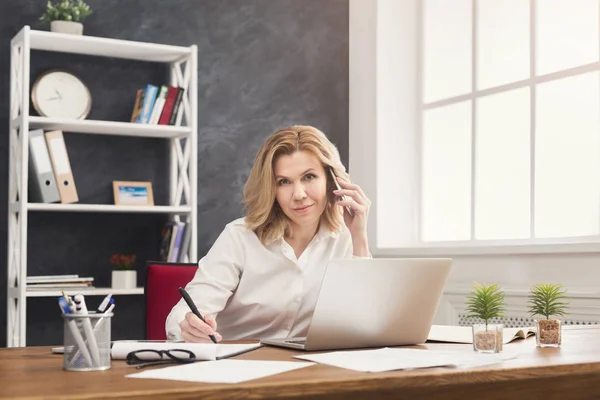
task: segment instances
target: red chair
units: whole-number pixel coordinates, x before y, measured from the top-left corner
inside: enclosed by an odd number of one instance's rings
[[[181,298],[178,288],[186,286],[192,279],[197,271],[198,265],[191,263],[169,263],[149,261],[147,264],[147,269],[145,291],[145,302],[146,310],[145,314],[146,326],[146,340],[166,340],[165,324],[166,319],[172,308]]]

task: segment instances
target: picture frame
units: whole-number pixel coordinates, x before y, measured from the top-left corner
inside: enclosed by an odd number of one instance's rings
[[[120,181],[113,181],[113,185],[114,201],[115,205],[147,206],[154,206],[154,200],[153,198],[152,183],[150,182]]]

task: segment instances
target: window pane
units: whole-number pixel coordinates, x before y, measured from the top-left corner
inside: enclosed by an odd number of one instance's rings
[[[537,75],[545,74],[598,61],[598,0],[544,0],[537,2]]]
[[[484,89],[529,78],[530,59],[529,50],[530,37],[529,28],[529,2],[522,0],[479,0],[477,10],[477,56],[478,68],[477,89]]]
[[[475,175],[476,179],[475,196],[475,239],[513,239],[528,238],[530,234],[530,101],[529,88],[524,88],[481,98],[477,105],[476,154]]]
[[[422,195],[422,241],[466,240],[470,239],[471,175],[471,102],[463,102],[456,104],[426,111],[424,115],[423,128]]]
[[[598,71],[540,85],[537,92],[536,128],[535,194],[535,237],[557,237],[595,235],[599,233],[600,177],[600,145],[599,134],[600,130],[599,113],[600,108],[599,93],[600,88]]]
[[[423,98],[426,103],[466,93],[471,91],[471,49],[472,5],[471,0],[426,0],[424,7],[424,52],[423,56],[424,68],[424,83]]]

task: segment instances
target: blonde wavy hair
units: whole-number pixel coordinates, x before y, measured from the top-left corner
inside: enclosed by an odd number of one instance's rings
[[[334,187],[333,179],[327,169],[331,167],[337,176],[348,179],[348,175],[341,161],[337,148],[329,140],[323,132],[311,126],[295,125],[277,131],[268,138],[257,153],[252,169],[244,187],[244,203],[246,211],[246,226],[256,234],[261,242],[265,245],[283,236],[290,229],[290,220],[283,212],[276,200],[276,181],[274,171],[274,164],[280,155],[290,155],[298,151],[305,151],[316,156],[324,167],[327,181],[327,195],[328,203],[321,217],[321,223],[332,232],[339,231],[343,223],[342,211],[336,204],[336,197],[333,193]]]

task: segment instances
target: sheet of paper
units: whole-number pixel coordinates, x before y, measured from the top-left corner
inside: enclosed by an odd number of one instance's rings
[[[296,358],[363,372],[379,372],[396,370],[445,366],[456,367],[471,367],[492,364],[515,358],[515,355],[497,354],[487,354],[460,351],[439,351],[412,349],[389,348],[373,350],[342,351],[318,354],[313,354],[294,356]]]
[[[232,359],[224,360],[200,362],[178,366],[149,370],[138,373],[126,375],[126,377],[133,378],[140,378],[174,380],[193,382],[218,383],[237,383],[265,377],[314,365],[314,362],[275,361],[237,360]]]
[[[189,350],[193,352],[198,360],[214,360],[234,355],[243,352],[252,350],[261,347],[259,342],[248,344],[224,344],[202,343],[187,343],[159,341],[155,342],[137,341],[115,341],[112,346],[111,355],[112,359],[125,359],[129,352],[145,349],[162,350],[169,350],[178,349]],[[140,354],[138,358],[143,359],[154,360],[159,359],[154,355],[150,353],[147,356]]]
[[[428,336],[428,340],[435,341],[457,343],[472,343],[472,327],[443,325],[432,325]],[[503,333],[503,343],[506,344],[515,339],[515,335],[522,329],[526,333],[529,328],[504,328]]]

